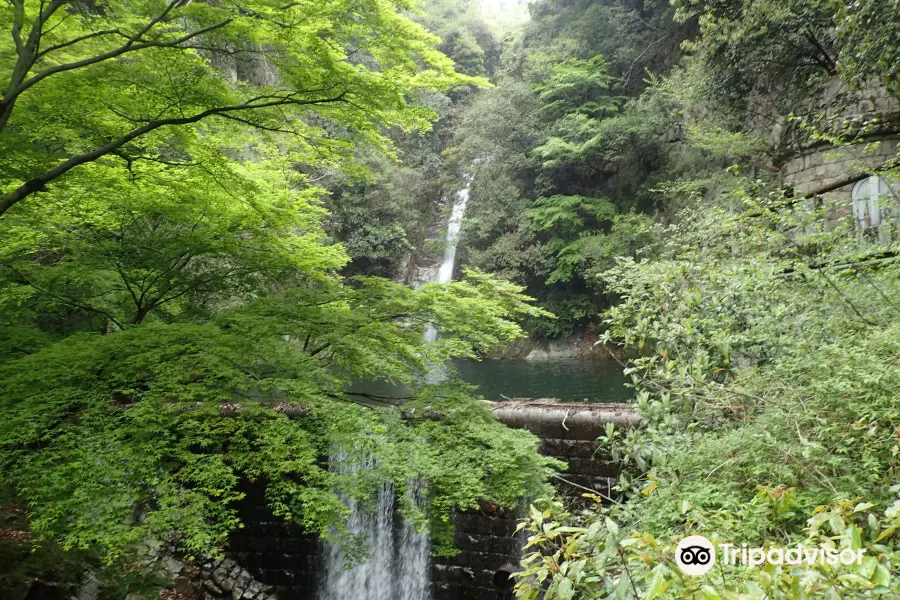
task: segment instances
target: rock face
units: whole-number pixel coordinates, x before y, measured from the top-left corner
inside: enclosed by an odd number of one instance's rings
[[[265,585],[254,578],[252,574],[231,558],[212,560],[201,563],[184,561],[172,555],[167,555],[158,560],[165,577],[173,582],[170,588],[161,592],[159,597],[163,600],[279,600],[272,591],[272,586]],[[124,600],[131,600],[130,596]]]
[[[566,340],[560,340],[549,342],[544,345],[531,350],[524,356],[524,360],[533,361],[549,361],[561,359],[590,358],[600,358],[601,352],[596,350],[592,344],[587,344],[577,339],[573,342]]]
[[[434,257],[430,257],[429,262],[412,266],[408,270],[405,282],[414,289],[418,289],[424,284],[436,281],[441,267],[441,261]]]
[[[251,575],[248,571],[233,560],[228,558],[207,564],[202,567],[202,571],[207,575],[203,578],[201,598],[205,600],[278,600],[272,592],[272,586],[262,584]]]

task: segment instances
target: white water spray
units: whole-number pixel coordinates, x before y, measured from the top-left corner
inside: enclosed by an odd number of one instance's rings
[[[351,512],[348,527],[351,533],[364,536],[371,549],[369,560],[350,569],[345,569],[345,555],[340,546],[330,543],[325,553],[325,576],[319,599],[324,600],[430,600],[430,539],[427,533],[402,522],[396,513],[394,489],[385,483],[379,490],[376,510],[366,511],[350,498],[344,498]],[[330,461],[334,468],[350,474],[374,467],[371,462],[348,466],[346,454],[338,454],[331,457]],[[415,503],[421,506],[423,502],[418,486],[410,485]]]

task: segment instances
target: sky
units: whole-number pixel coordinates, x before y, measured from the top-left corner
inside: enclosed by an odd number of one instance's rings
[[[486,20],[494,25],[503,32],[524,22],[528,19],[527,4],[527,0],[480,0],[481,8]]]

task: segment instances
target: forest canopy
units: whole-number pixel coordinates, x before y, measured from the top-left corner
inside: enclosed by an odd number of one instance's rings
[[[25,510],[4,515],[4,524],[27,529],[27,545],[2,545],[0,588],[13,589],[17,581],[56,580],[67,590],[92,571],[113,597],[130,565],[152,548],[172,548],[188,557],[218,556],[239,524],[236,509],[248,481],[261,484],[272,512],[316,535],[346,536],[344,497],[367,503],[386,481],[402,496],[412,480],[427,481],[428,514],[408,515],[414,521],[428,520],[438,548],[447,546],[450,512],[487,500],[511,506],[524,496],[542,494],[552,461],[538,456],[532,435],[503,428],[470,388],[452,380],[424,387],[421,375],[451,358],[486,353],[524,334],[516,320],[543,315],[516,286],[476,271],[454,284],[412,290],[390,280],[341,272],[351,258],[326,229],[324,176],[356,182],[372,177],[360,149],[388,164],[395,158],[394,130],[420,136],[438,115],[428,99],[455,86],[484,85],[484,81],[458,73],[435,37],[412,17],[409,2],[298,3],[256,2],[35,2],[25,0],[0,7],[3,98],[0,107],[0,458],[3,502]],[[375,460],[378,466],[365,482],[346,479],[327,469],[327,458],[338,448],[352,460]],[[345,393],[352,383],[366,378],[408,385],[404,398]],[[441,340],[425,345],[422,332],[430,325],[440,328]],[[441,423],[422,417],[441,413]]]
[[[524,600],[825,600],[900,597],[900,328],[900,79],[900,1],[758,0],[343,0],[310,3],[279,0],[8,0],[0,9],[0,588],[20,600],[40,583],[69,598],[89,583],[104,600],[160,597],[168,557],[195,564],[227,556],[249,488],[257,490],[272,515],[365,561],[377,542],[352,530],[352,511],[377,511],[380,493],[390,488],[405,523],[429,533],[434,556],[454,554],[453,522],[459,511],[521,509],[522,564],[515,592]],[[638,426],[608,426],[586,463],[612,463],[619,472],[607,491],[564,505],[548,483],[565,464],[541,454],[534,434],[501,425],[477,390],[456,376],[455,359],[481,360],[556,343],[620,359]],[[701,577],[686,576],[672,558],[679,538],[703,534],[716,543],[865,550],[859,565],[722,566]],[[386,395],[357,385],[374,382],[398,391]],[[368,468],[342,472],[338,460]],[[451,282],[436,280],[449,263]],[[450,236],[451,213],[462,232]]]

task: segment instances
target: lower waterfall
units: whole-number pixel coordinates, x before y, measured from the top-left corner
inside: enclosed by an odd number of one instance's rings
[[[394,489],[389,484],[383,484],[379,490],[376,510],[366,511],[351,499],[344,499],[352,512],[347,526],[352,534],[364,536],[371,550],[368,560],[349,569],[345,569],[345,554],[339,545],[330,542],[325,552],[325,574],[318,600],[430,600],[430,539],[428,533],[403,522],[396,509]],[[411,492],[417,504],[422,505],[423,500],[414,484]],[[347,469],[346,463],[339,459],[333,462],[336,468]],[[369,469],[371,465],[364,464],[348,470]]]
[[[427,531],[418,531],[412,526],[403,523],[396,510],[394,489],[387,484],[379,489],[377,510],[365,511],[351,499],[344,498],[351,512],[348,527],[351,533],[364,536],[372,551],[368,560],[349,569],[345,569],[345,554],[337,544],[329,543],[325,555],[325,577],[318,600],[430,600],[430,538]],[[422,283],[449,283],[452,279],[455,263],[458,236],[467,206],[472,176],[465,176],[465,188],[456,193],[447,227],[446,243],[441,264],[435,275]],[[330,458],[332,468],[352,472],[359,469],[371,468],[372,464],[348,465],[346,454],[338,453]],[[417,485],[410,485],[411,495],[418,506],[424,506],[424,500]],[[439,369],[426,374],[426,382],[437,383],[445,377]],[[436,341],[439,333],[430,324],[423,335],[426,342]]]

